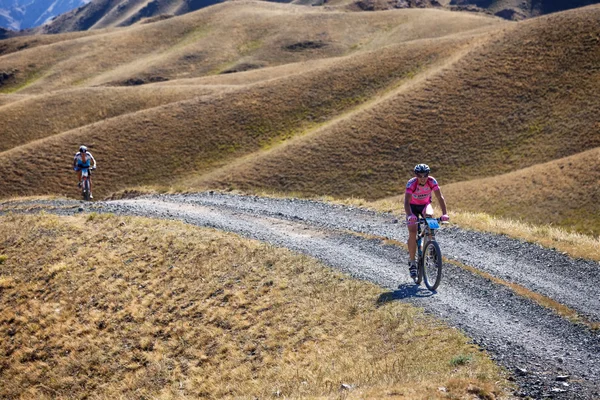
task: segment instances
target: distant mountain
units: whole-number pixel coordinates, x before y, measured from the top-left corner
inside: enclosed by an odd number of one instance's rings
[[[527,1],[521,0],[451,0],[450,6],[458,9],[472,7],[476,7],[480,10],[510,20],[519,20],[581,7],[598,3],[600,2],[599,0],[531,0]]]
[[[365,11],[375,11],[402,8],[443,8],[455,11],[462,11],[480,13],[497,16],[509,20],[521,20],[546,14],[568,10],[598,3],[600,0],[488,0],[350,0],[352,4],[348,5],[351,9]],[[326,3],[335,2],[339,4],[339,0],[330,0]]]
[[[0,27],[15,30],[19,30],[31,28],[41,25],[59,15],[86,4],[89,0],[0,0]]]
[[[14,31],[35,28],[31,33],[59,33],[120,26],[129,26],[143,19],[161,19],[194,11],[224,1],[222,0],[0,0],[0,26]],[[455,11],[462,11],[482,13],[493,15],[510,20],[520,20],[541,15],[598,3],[600,0],[424,0],[273,0],[277,2],[290,3],[318,6],[323,5],[336,8],[358,11],[374,11],[401,8],[443,8]]]
[[[56,33],[121,26],[129,26],[145,18],[167,18],[171,16],[184,14],[193,11],[221,2],[220,0],[93,0],[87,4],[62,15],[39,29],[40,33]]]
[[[36,30],[37,33],[57,33],[131,25],[143,19],[165,18],[190,12],[224,1],[222,0],[95,0],[83,5],[72,4],[84,0],[56,0],[74,5],[72,10],[58,17]],[[541,15],[598,3],[600,0],[432,0],[274,0],[277,2],[301,4],[317,6],[321,5],[354,11],[373,11],[400,8],[443,8],[457,11],[478,12],[496,16],[511,20],[520,20]],[[50,0],[12,0],[46,3],[50,3]],[[42,23],[42,17],[38,17],[34,23],[38,24]],[[43,16],[51,15],[48,11]],[[21,29],[32,25],[22,26]],[[0,0],[7,2],[11,0]]]

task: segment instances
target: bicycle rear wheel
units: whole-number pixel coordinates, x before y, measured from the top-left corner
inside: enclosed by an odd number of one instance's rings
[[[423,268],[425,285],[430,291],[435,291],[441,282],[442,274],[442,256],[440,247],[436,241],[429,241],[425,246],[423,254]]]
[[[88,179],[84,179],[83,184],[83,200],[87,201],[91,200],[90,199],[89,195],[90,197],[89,183]]]

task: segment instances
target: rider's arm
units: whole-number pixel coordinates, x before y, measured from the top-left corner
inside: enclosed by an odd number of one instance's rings
[[[446,204],[445,200],[442,194],[440,189],[436,190],[434,190],[434,192],[442,210],[442,214],[445,215],[447,215],[447,211]]]
[[[96,161],[92,154],[88,152],[88,154],[93,162],[93,167],[91,168],[95,169],[96,167]]]
[[[408,216],[412,215],[412,211],[410,206],[410,202],[412,195],[408,193],[405,193],[404,207],[405,209],[406,216]]]
[[[74,168],[76,167],[77,157],[77,153],[74,157],[73,162],[73,166]]]

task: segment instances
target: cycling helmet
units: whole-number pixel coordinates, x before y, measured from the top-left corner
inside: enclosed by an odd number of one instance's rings
[[[83,153],[87,152],[87,147],[83,145],[81,145],[79,149],[80,152]]]
[[[430,172],[430,167],[426,164],[419,164],[414,167],[414,173],[417,174],[423,174],[428,175]]]

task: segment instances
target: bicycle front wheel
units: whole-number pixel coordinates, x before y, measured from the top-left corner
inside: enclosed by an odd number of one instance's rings
[[[435,241],[429,241],[426,245],[423,252],[423,263],[424,281],[426,286],[429,290],[434,291],[437,289],[441,281],[442,275],[442,257],[441,250],[438,243]]]

